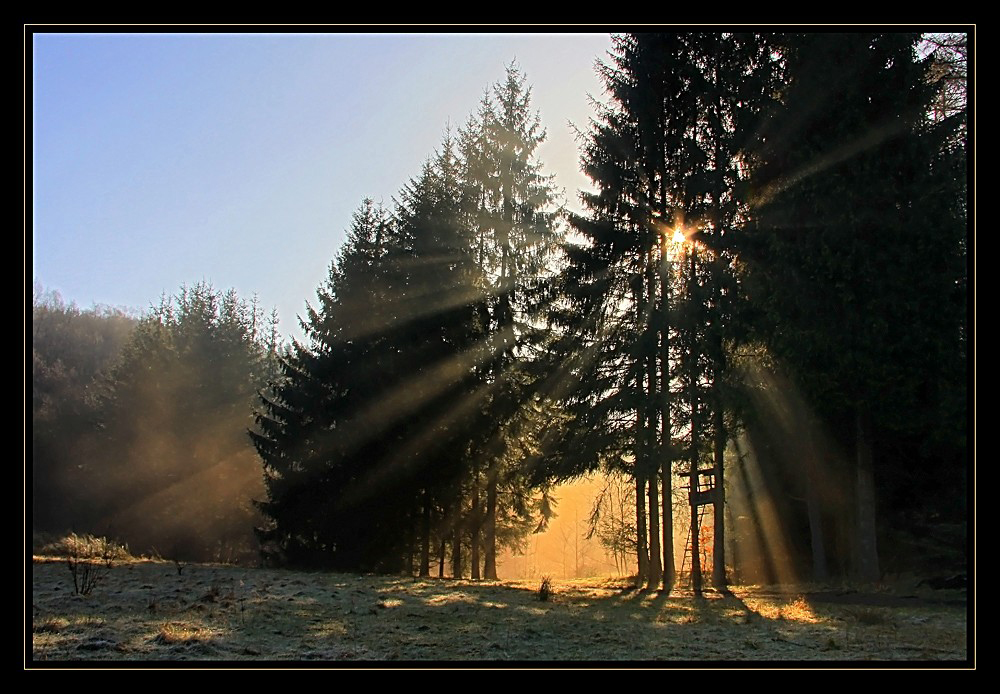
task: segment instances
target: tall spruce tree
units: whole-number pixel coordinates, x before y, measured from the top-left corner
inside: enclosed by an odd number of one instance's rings
[[[380,400],[392,396],[393,377],[400,367],[391,335],[400,298],[392,284],[389,249],[398,243],[398,235],[385,210],[366,199],[354,216],[345,244],[331,268],[326,283],[317,291],[318,307],[308,306],[302,325],[309,344],[294,342],[291,353],[281,360],[282,376],[261,398],[262,406],[257,415],[257,430],[250,433],[264,466],[268,498],[259,505],[271,522],[259,532],[264,550],[291,564],[328,566],[345,569],[399,569],[406,550],[397,530],[410,519],[411,506],[392,503],[401,493],[398,485],[369,484],[368,477],[400,440],[391,416],[373,416]]]
[[[735,320],[739,301],[734,244],[750,212],[737,193],[749,182],[745,159],[764,112],[770,107],[780,84],[781,64],[776,58],[774,37],[760,34],[714,32],[693,34],[685,38],[689,53],[688,86],[697,105],[698,120],[690,136],[697,151],[687,184],[688,223],[698,240],[688,247],[691,262],[705,265],[704,291],[688,291],[687,310],[695,315],[691,328],[702,333],[700,337],[691,336],[690,347],[704,362],[701,379],[706,383],[704,398],[706,441],[709,445],[714,489],[712,582],[718,589],[726,586],[725,495],[725,452],[729,435],[727,422],[738,420],[740,413],[728,357],[729,345],[742,334]]]
[[[458,145],[461,167],[460,177],[462,218],[474,234],[474,252],[477,271],[477,280],[481,298],[479,304],[479,323],[485,338],[491,326],[490,309],[490,292],[493,252],[488,200],[492,198],[493,181],[491,159],[491,146],[488,137],[488,127],[494,116],[491,98],[488,91],[481,100],[477,111],[460,131]],[[465,516],[470,548],[470,574],[473,581],[481,578],[481,538],[484,513],[482,507],[482,467],[479,453],[484,450],[489,428],[486,407],[482,407],[483,419],[477,430],[478,435],[469,442],[469,468],[467,472],[469,507],[467,512],[458,511],[457,516]],[[455,576],[461,576],[461,533],[457,533],[453,543],[453,571]],[[481,382],[488,383],[494,366],[489,361],[476,367]]]
[[[448,136],[432,165],[428,166],[422,176],[401,195],[396,216],[402,233],[412,242],[413,252],[407,260],[407,287],[412,294],[404,325],[406,352],[415,374],[409,378],[425,392],[420,410],[409,423],[413,430],[409,455],[425,457],[419,480],[424,492],[420,573],[429,572],[429,535],[431,531],[432,507],[450,511],[449,524],[459,523],[461,490],[470,456],[470,439],[474,437],[482,399],[481,366],[489,357],[489,343],[484,338],[479,273],[470,229],[461,216],[460,164],[456,158],[452,138]]]
[[[545,138],[538,113],[531,108],[531,90],[520,70],[512,63],[505,76],[482,101],[479,110],[461,134],[461,150],[463,154],[463,211],[475,237],[477,263],[486,296],[483,313],[492,357],[480,374],[492,386],[486,411],[493,424],[486,439],[480,443],[473,473],[473,578],[478,575],[478,534],[482,529],[485,553],[483,571],[486,579],[496,579],[497,517],[503,514],[503,495],[508,499],[507,510],[517,511],[526,481],[512,455],[527,407],[531,402],[531,378],[524,364],[532,357],[530,346],[540,332],[533,299],[547,268],[556,237],[553,183],[543,173],[535,151]],[[480,500],[479,472],[484,473],[485,500]]]
[[[449,135],[439,151],[397,196],[392,218],[367,201],[355,216],[348,239],[304,324],[310,344],[297,344],[283,364],[283,378],[263,400],[254,439],[267,471],[269,498],[261,506],[272,522],[260,535],[289,561],[357,569],[391,570],[407,567],[429,575],[433,547],[443,568],[446,540],[451,542],[453,574],[462,574],[463,534],[471,535],[472,577],[479,578],[480,550],[485,550],[484,576],[495,579],[497,546],[512,546],[536,524],[530,520],[536,510],[523,461],[539,457],[543,417],[551,416],[551,404],[535,394],[528,363],[541,326],[533,313],[556,233],[552,182],[542,174],[534,152],[544,136],[523,75],[512,65],[455,141]]]
[[[346,243],[318,295],[320,304],[303,323],[311,344],[294,346],[294,352],[284,363],[284,379],[264,401],[254,438],[268,473],[269,500],[261,505],[274,523],[261,534],[265,542],[273,540],[286,559],[296,563],[333,565],[338,568],[390,571],[415,568],[420,575],[430,575],[431,548],[441,548],[440,535],[461,526],[460,503],[469,463],[483,437],[488,389],[482,382],[485,367],[502,347],[488,335],[484,295],[471,232],[461,213],[460,167],[450,135],[437,153],[397,195],[393,217],[367,200],[357,212]]]
[[[576,441],[570,446],[581,455],[575,460],[567,459],[564,473],[595,467],[602,460],[615,467],[623,462],[635,481],[638,580],[658,584],[662,574],[657,527],[646,533],[647,508],[655,520],[659,497],[656,482],[662,443],[670,444],[670,411],[666,401],[670,388],[661,390],[666,377],[664,354],[668,347],[669,327],[661,318],[666,312],[664,246],[658,226],[672,212],[667,203],[666,139],[677,132],[683,134],[694,114],[668,99],[673,75],[679,83],[681,76],[666,66],[677,54],[663,42],[654,46],[635,37],[616,37],[612,63],[600,67],[611,102],[600,109],[584,147],[583,170],[599,185],[599,192],[582,196],[591,214],[571,218],[584,242],[566,247],[568,266],[560,279],[560,296],[552,316],[566,337],[558,347],[567,360],[561,378],[580,383],[567,393]],[[666,526],[663,547],[672,547],[672,532]],[[672,556],[665,574],[672,583]],[[652,558],[647,548],[647,538],[652,539]],[[668,128],[668,114],[675,128]]]
[[[566,368],[582,385],[571,398],[580,428],[593,429],[576,448],[612,460],[628,457],[635,480],[639,574],[650,585],[672,586],[674,570],[671,500],[673,459],[687,459],[689,474],[697,474],[707,441],[715,470],[718,544],[723,545],[723,455],[726,439],[725,352],[731,285],[726,237],[741,220],[735,191],[743,176],[739,155],[752,120],[770,96],[772,63],[764,37],[736,34],[645,34],[615,37],[611,62],[600,67],[610,101],[600,108],[584,146],[584,169],[600,188],[598,193],[582,197],[591,214],[572,220],[584,242],[568,249],[569,267],[561,280],[563,303],[553,315],[573,337],[564,345],[575,357]],[[682,257],[672,238],[683,231],[689,249]],[[714,568],[717,584],[725,584],[723,553]],[[683,268],[687,284],[676,285]],[[656,518],[663,499],[663,523]]]

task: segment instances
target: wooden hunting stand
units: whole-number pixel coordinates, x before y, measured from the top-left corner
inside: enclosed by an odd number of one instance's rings
[[[691,515],[691,519],[680,571],[683,576],[689,556],[692,558],[691,568],[689,573],[692,589],[699,594],[702,588],[702,562],[708,563],[707,551],[701,545],[700,531],[703,519],[707,511],[706,506],[715,504],[718,496],[715,480],[716,470],[712,467],[697,470],[694,474],[690,472],[680,473],[680,477],[695,478],[694,481],[680,487],[687,490]]]

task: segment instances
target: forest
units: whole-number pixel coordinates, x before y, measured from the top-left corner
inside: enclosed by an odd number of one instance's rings
[[[110,538],[137,553],[177,562],[207,562],[372,574],[496,581],[498,553],[517,552],[558,513],[559,485],[593,474],[620,481],[617,502],[605,493],[593,505],[589,531],[631,571],[631,589],[725,591],[732,585],[847,581],[874,586],[907,572],[926,580],[964,581],[970,567],[970,370],[968,38],[966,34],[687,32],[615,35],[612,52],[596,65],[606,92],[595,96],[592,120],[579,131],[580,165],[595,187],[580,194],[581,212],[559,205],[556,184],[536,157],[546,132],[527,76],[514,62],[389,202],[360,201],[343,244],[300,320],[305,339],[283,340],[276,317],[256,300],[199,281],[143,312],[101,307],[82,309],[36,283],[32,303],[32,399],[29,518],[35,549],[69,533]]]

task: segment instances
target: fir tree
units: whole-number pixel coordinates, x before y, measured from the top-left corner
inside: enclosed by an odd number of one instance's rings
[[[261,395],[262,408],[257,415],[257,430],[250,433],[264,465],[268,499],[259,505],[271,523],[259,533],[266,551],[294,565],[324,565],[347,569],[399,568],[404,549],[396,531],[408,510],[390,502],[394,489],[369,489],[365,481],[374,466],[387,455],[399,438],[391,428],[391,418],[372,418],[373,402],[388,396],[398,364],[390,338],[395,308],[400,299],[390,280],[389,248],[397,241],[397,234],[383,209],[366,199],[354,216],[347,240],[331,267],[327,281],[317,292],[318,308],[307,306],[307,317],[302,322],[309,344],[294,343],[291,353],[281,360],[282,376],[269,392]],[[386,502],[378,514],[369,507],[380,499]]]
[[[576,447],[591,454],[578,465],[593,466],[601,458],[612,461],[629,457],[635,482],[639,575],[652,586],[673,584],[672,521],[669,502],[674,459],[687,458],[689,471],[699,469],[703,441],[712,439],[717,481],[717,512],[722,516],[722,454],[725,442],[723,381],[726,373],[724,349],[730,288],[725,236],[741,220],[735,192],[742,176],[738,157],[743,136],[770,89],[767,43],[761,37],[727,34],[646,34],[616,37],[611,62],[600,66],[610,101],[600,107],[584,146],[584,169],[599,186],[599,192],[582,197],[591,215],[572,220],[584,242],[567,250],[569,265],[561,281],[563,308],[553,315],[571,335],[562,352],[575,355],[567,368],[582,385],[571,397],[579,426],[590,443]],[[684,232],[688,249],[682,258],[672,238]],[[715,577],[720,585],[725,581],[720,555]],[[685,450],[678,447],[677,431],[687,439]],[[665,501],[662,525],[657,517],[661,498]],[[682,267],[688,283],[675,286]]]
[[[512,502],[523,497],[526,481],[519,466],[512,463],[517,431],[531,401],[532,380],[525,366],[532,357],[531,344],[537,340],[539,328],[535,307],[538,289],[547,270],[556,237],[553,183],[543,173],[535,152],[545,138],[538,113],[531,109],[531,91],[523,74],[512,64],[506,75],[481,102],[479,110],[461,134],[463,213],[475,236],[478,271],[486,296],[482,312],[491,356],[479,373],[492,386],[485,412],[492,425],[485,428],[486,437],[478,443],[473,466],[473,577],[478,575],[478,534],[482,525],[485,545],[484,577],[496,579],[497,519],[502,512],[503,496]],[[485,500],[480,500],[479,472],[485,473]]]
[[[166,555],[180,559],[211,560],[245,559],[252,550],[255,517],[250,500],[260,492],[259,469],[244,432],[251,421],[255,389],[262,386],[274,357],[271,334],[256,302],[243,301],[233,290],[221,292],[201,282],[162,302],[141,321],[109,374],[101,409],[104,436],[103,451],[93,465],[101,482],[93,491],[101,509],[100,532],[110,528],[137,549],[155,547]]]
[[[537,457],[539,412],[548,405],[532,395],[526,363],[534,336],[541,330],[530,313],[555,232],[551,185],[533,155],[543,137],[523,76],[510,67],[506,81],[496,86],[455,142],[448,134],[439,151],[398,194],[391,219],[367,201],[355,216],[348,239],[304,324],[309,340],[282,362],[283,377],[271,394],[264,394],[254,439],[267,471],[269,498],[261,506],[273,523],[260,534],[291,562],[388,571],[406,567],[429,575],[433,548],[441,559],[446,537],[451,541],[453,572],[460,573],[464,530],[470,531],[474,578],[479,577],[479,549],[485,549],[485,577],[495,579],[497,544],[513,543],[528,530],[533,504],[520,459]]]

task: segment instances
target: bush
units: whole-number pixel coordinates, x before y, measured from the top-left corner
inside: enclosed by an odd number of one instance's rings
[[[542,579],[541,583],[537,592],[537,596],[539,600],[544,602],[548,600],[552,593],[551,581],[550,577],[544,576]]]
[[[67,567],[71,574],[75,593],[81,595],[89,595],[112,567],[114,560],[126,560],[132,558],[125,546],[101,537],[100,538],[90,535],[79,535],[71,534],[45,545],[41,549],[41,553],[59,556],[66,556]]]
[[[70,534],[44,544],[39,550],[42,555],[63,556],[78,560],[82,559],[113,560],[121,561],[133,559],[126,546],[102,537],[97,537],[88,534],[78,535],[74,533]]]
[[[68,558],[67,565],[72,576],[75,593],[81,595],[89,595],[112,566],[111,560],[106,560],[103,564],[97,561],[85,559]]]

